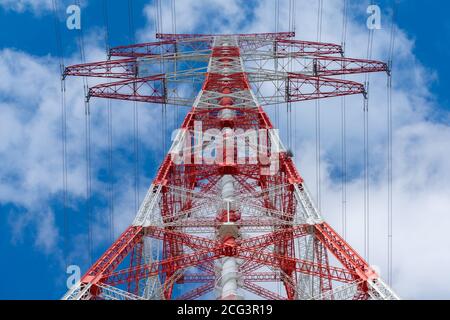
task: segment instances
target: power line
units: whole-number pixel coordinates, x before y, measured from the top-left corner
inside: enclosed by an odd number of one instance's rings
[[[109,219],[110,239],[111,243],[115,237],[114,207],[114,194],[113,171],[113,125],[112,104],[111,99],[107,99],[107,125],[108,147],[108,169],[109,181],[108,185],[109,201]],[[108,4],[107,0],[103,0],[103,14],[105,26],[105,47],[106,53],[109,60],[110,36],[109,26],[108,11]],[[110,81],[108,78],[108,84]]]
[[[392,164],[393,158],[393,130],[392,107],[392,76],[393,56],[395,45],[395,21],[397,10],[396,2],[394,2],[393,14],[392,18],[390,35],[389,56],[388,63],[389,67],[389,71],[387,85],[387,110],[388,132],[388,260],[388,284],[392,286],[393,268],[393,192],[392,188],[393,176],[392,178],[393,172]]]
[[[53,0],[52,3],[54,14],[54,23],[57,54],[59,58],[60,78],[61,102],[60,100],[61,108],[61,127],[62,149],[62,173],[63,195],[63,224],[64,246],[64,255],[65,266],[67,270],[68,264],[69,230],[67,203],[68,184],[67,179],[67,128],[66,93],[65,81],[63,77],[64,69],[64,61],[61,32],[59,24],[59,8],[57,0]]]

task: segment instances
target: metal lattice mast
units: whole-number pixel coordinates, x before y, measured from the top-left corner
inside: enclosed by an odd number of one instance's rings
[[[378,61],[343,58],[341,45],[293,40],[293,33],[223,35],[157,34],[158,42],[111,48],[111,60],[68,67],[64,75],[116,78],[120,81],[93,86],[88,96],[154,103],[192,106],[175,138],[152,183],[133,223],[85,274],[78,285],[69,290],[63,299],[194,299],[214,291],[217,299],[240,299],[257,296],[268,299],[394,299],[398,298],[379,276],[322,218],[312,201],[304,182],[262,106],[273,104],[365,93],[364,86],[357,82],[336,79],[331,76],[369,72],[389,71],[386,64]],[[193,84],[201,88],[194,99],[185,86]],[[289,72],[285,68],[292,59],[299,72]],[[267,61],[280,61],[279,69],[271,70]],[[176,296],[173,290],[174,286],[184,286],[183,295]],[[158,70],[163,58],[166,70]],[[278,283],[283,289],[277,293]]]

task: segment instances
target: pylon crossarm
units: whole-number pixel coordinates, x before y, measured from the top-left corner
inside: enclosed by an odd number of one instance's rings
[[[89,91],[88,97],[95,97],[112,99],[134,101],[152,103],[166,103],[167,99],[167,95],[164,75],[153,75],[155,76],[125,80],[103,84],[100,84],[90,88]]]

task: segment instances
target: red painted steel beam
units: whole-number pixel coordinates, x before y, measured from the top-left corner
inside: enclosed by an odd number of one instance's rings
[[[337,57],[318,56],[313,58],[310,63],[315,76],[331,76],[353,74],[363,73],[382,72],[388,72],[389,70],[388,65],[383,62],[374,60],[358,59],[351,58]]]
[[[290,54],[296,56],[322,55],[343,54],[342,46],[337,44],[320,42],[307,41],[287,39],[278,39],[276,42],[276,54],[281,56]]]
[[[86,273],[81,280],[82,283],[87,283],[96,284],[104,275],[113,271],[131,251],[137,243],[141,241],[143,236],[141,227],[131,226],[122,233],[122,234]]]
[[[66,68],[63,75],[64,77],[69,76],[82,76],[91,77],[112,78],[133,79],[137,77],[137,64],[136,59],[132,58],[127,59],[111,60],[89,63],[73,65]]]
[[[115,82],[105,84],[100,84],[90,88],[88,97],[94,97],[141,102],[154,103],[166,103],[166,97],[165,80],[164,75],[156,75],[148,77],[140,78]]]
[[[357,275],[361,280],[374,279],[378,278],[377,274],[359,254],[336,232],[325,222],[314,225],[316,236],[339,261],[350,271]]]

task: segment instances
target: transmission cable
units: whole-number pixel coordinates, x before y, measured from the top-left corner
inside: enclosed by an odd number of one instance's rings
[[[395,42],[396,30],[395,25],[397,10],[396,2],[394,2],[394,6],[392,16],[391,28],[390,35],[389,56],[388,62],[389,70],[387,84],[387,111],[388,133],[388,252],[387,250],[388,258],[388,284],[392,286],[392,279],[393,275],[392,271],[393,265],[393,191],[392,187],[393,179],[393,170],[392,166],[393,156],[393,130],[392,107],[392,77],[393,57],[395,46]]]
[[[346,97],[342,95],[341,100],[341,168],[342,172],[341,177],[342,203],[341,214],[342,228],[342,237],[346,240],[347,228],[347,169],[346,130]],[[341,40],[342,54],[344,55],[345,51],[347,34],[348,14],[348,0],[343,0],[343,9],[342,32]],[[343,75],[341,79],[345,80],[345,75]]]
[[[365,77],[365,82],[366,94],[364,98],[363,112],[364,116],[364,187],[364,257],[369,264],[370,259],[370,191],[370,183],[369,160],[369,102],[370,74],[366,72]],[[369,61],[372,57],[373,42],[374,34],[374,28],[369,28],[368,36],[367,51],[367,58]]]
[[[319,211],[321,210],[321,116],[320,112],[321,107],[320,100],[316,98],[315,103],[315,126],[316,156],[316,193],[317,203]],[[323,0],[318,0],[317,19],[317,30],[316,37],[318,42],[320,42],[322,37],[322,27],[323,5]],[[316,88],[318,96],[320,93],[320,89],[319,87]]]
[[[139,196],[140,174],[140,157],[139,134],[139,109],[136,101],[133,101],[133,135],[134,157],[134,208],[136,213],[138,210],[140,201]],[[134,45],[135,39],[134,35],[135,31],[134,18],[134,12],[133,7],[132,0],[128,0],[128,12],[129,34],[129,38]],[[135,83],[133,89],[133,94],[137,94]]]
[[[88,225],[88,246],[89,260],[92,265],[93,262],[93,251],[92,228],[92,205],[91,201],[92,191],[92,183],[91,160],[91,128],[90,105],[88,96],[89,88],[87,77],[83,75],[83,87],[85,99],[84,98],[85,114],[85,145],[86,167],[86,206]],[[80,56],[83,64],[87,63],[86,62],[85,47],[84,41],[83,30],[82,27],[79,31],[78,43],[79,43]],[[76,0],[76,5],[81,6],[80,1]]]

